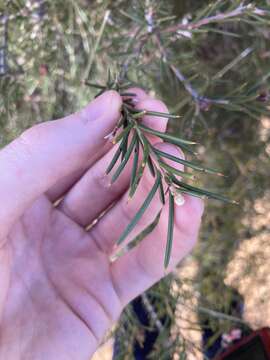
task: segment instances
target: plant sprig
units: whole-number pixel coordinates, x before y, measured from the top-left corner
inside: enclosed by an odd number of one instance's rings
[[[129,200],[134,196],[142,179],[145,168],[148,168],[153,177],[153,186],[139,209],[118,240],[118,245],[122,244],[131,232],[136,226],[153,200],[157,192],[159,192],[160,202],[165,205],[167,196],[169,199],[169,207],[167,240],[164,258],[164,267],[167,268],[169,264],[171,254],[173,239],[174,217],[174,205],[184,205],[184,200],[183,193],[204,199],[208,198],[230,203],[235,204],[236,202],[216,193],[191,185],[183,181],[183,179],[194,180],[195,176],[184,169],[184,166],[195,171],[211,174],[219,176],[224,176],[222,173],[214,169],[206,168],[196,162],[186,160],[155,148],[148,139],[148,135],[153,135],[168,143],[175,145],[184,152],[195,153],[191,148],[196,142],[180,138],[167,133],[160,132],[143,124],[142,121],[143,117],[148,115],[167,118],[178,118],[179,116],[160,112],[150,111],[143,109],[138,109],[134,107],[133,99],[136,94],[128,92],[127,88],[133,85],[129,82],[123,83],[109,75],[109,78],[105,86],[86,82],[86,85],[99,89],[97,96],[107,90],[113,89],[119,92],[123,99],[123,104],[120,118],[114,130],[108,137],[111,138],[113,144],[118,147],[106,171],[107,175],[113,171],[111,183],[115,182],[121,174],[128,162],[132,161],[132,166],[129,193]],[[170,160],[176,164],[176,168],[165,161]],[[181,171],[179,168],[179,163],[182,167]]]

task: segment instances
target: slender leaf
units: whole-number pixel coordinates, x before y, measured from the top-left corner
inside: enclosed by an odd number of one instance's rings
[[[125,120],[126,120],[124,116],[122,116],[118,119],[120,120],[117,122],[116,128],[119,129],[124,125]]]
[[[140,208],[132,220],[128,225],[118,240],[117,244],[121,244],[135,227],[142,217],[148,207],[153,199],[155,194],[159,187],[161,180],[161,175],[158,171],[157,176],[155,182],[151,190]]]
[[[195,197],[205,200],[207,197],[204,195],[198,193],[194,191],[189,190],[182,188],[180,188],[182,189],[178,191],[181,193],[182,193],[193,196],[194,197]]]
[[[174,197],[170,191],[169,198],[169,216],[168,223],[167,240],[165,252],[164,265],[165,269],[166,268],[168,267],[171,255],[172,246],[173,240],[174,220]]]
[[[129,196],[129,198],[132,198],[134,195],[136,191],[144,172],[144,170],[148,160],[150,150],[149,147],[148,142],[139,132],[138,135],[141,141],[141,143],[143,147],[143,158],[141,163],[140,164],[135,180],[130,189]]]
[[[162,181],[160,182],[159,193],[161,202],[164,206],[165,202],[165,196],[164,189]]]
[[[175,115],[167,113],[158,112],[152,111],[146,111],[145,115],[155,116],[159,117],[168,118],[180,118],[180,116],[179,115]]]
[[[187,145],[181,144],[182,145],[174,144],[176,145],[182,150],[194,156],[196,156],[199,154],[189,148]]]
[[[166,141],[179,146],[181,147],[183,144],[186,145],[192,145],[196,144],[195,142],[187,140],[182,139],[169,134],[168,134],[149,128],[146,126],[142,124],[139,124],[139,128],[144,131],[151,134],[159,137]]]
[[[159,222],[162,210],[159,211],[159,212],[152,223],[148,225],[138,234],[132,239],[130,244],[129,245],[129,250],[130,250],[134,247],[147,236],[155,229]]]
[[[218,200],[229,203],[236,204],[237,204],[237,202],[233,200],[227,198],[223,196],[216,193],[214,193],[204,189],[195,187],[185,183],[179,180],[173,176],[172,179],[174,183],[180,187],[180,191],[182,187],[183,189],[193,191],[193,192],[198,194],[199,195],[206,196],[206,197]]]
[[[128,81],[127,82],[120,84],[120,88],[121,90],[125,90],[130,88],[134,86],[135,86],[139,85],[134,82]],[[132,53],[133,55],[133,52]]]
[[[172,173],[189,179],[194,180],[194,176],[193,175],[180,170],[173,167],[161,161],[159,161],[160,166],[170,173]]]
[[[112,183],[115,182],[120,175],[127,163],[135,146],[137,139],[136,135],[134,134],[131,142],[123,159],[123,160],[120,164],[116,171],[112,177],[111,181]]]
[[[87,86],[103,90],[106,90],[106,87],[105,86],[94,83],[88,82],[90,81],[85,81],[85,85],[87,85]]]
[[[136,23],[138,23],[142,25],[142,24],[145,25],[144,21],[137,16],[132,14],[128,13],[122,9],[120,9],[119,12],[124,16],[132,20]]]
[[[90,58],[85,71],[84,78],[87,79],[91,73],[91,71],[100,43],[102,36],[103,36],[106,25],[108,22],[109,17],[110,13],[110,10],[107,10],[104,15],[103,21],[100,28],[99,32],[92,50]]]
[[[152,160],[150,156],[149,156],[147,160],[148,167],[153,177],[155,177],[156,174],[155,165],[154,165]]]
[[[133,127],[133,124],[130,123],[129,125],[125,127],[123,131],[114,139],[113,143],[115,144],[121,140],[124,136],[128,134]]]
[[[130,132],[126,134],[128,135],[123,138],[123,143],[121,147],[122,151],[121,160],[122,162],[124,158],[128,148],[128,143]]]
[[[122,96],[129,97],[133,97],[138,96],[134,93],[127,92],[123,92],[119,94]]]
[[[122,140],[120,145],[119,146],[112,159],[111,162],[106,170],[106,174],[109,174],[110,172],[113,168],[120,156],[122,152],[122,147],[123,143],[125,140],[125,139],[128,135],[128,133],[127,133]]]
[[[195,164],[189,161],[177,157],[168,153],[162,151],[155,148],[153,148],[156,154],[163,157],[171,160],[186,166],[191,168],[195,170],[211,174],[214,174],[220,176],[224,176],[223,174],[218,171],[214,169],[209,168],[205,168],[199,165],[200,164]]]
[[[136,180],[136,175],[138,166],[139,154],[139,141],[137,141],[136,144],[134,152],[134,155],[132,169],[131,176],[130,187],[131,189],[134,185]]]
[[[134,113],[133,116],[134,119],[138,119],[142,117],[146,114],[146,112],[144,109],[143,111]]]
[[[120,156],[122,151],[121,152],[121,148],[120,145],[115,153],[113,158],[111,162],[106,170],[106,174],[109,174],[110,172],[113,168]]]
[[[99,91],[95,96],[95,98],[96,98],[103,94],[106,90],[107,89],[103,89]]]

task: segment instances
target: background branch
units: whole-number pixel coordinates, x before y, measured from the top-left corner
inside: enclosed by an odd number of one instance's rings
[[[220,13],[216,15],[205,18],[202,19],[194,23],[190,23],[184,24],[183,23],[170,26],[162,30],[162,33],[166,34],[170,33],[174,33],[180,30],[184,31],[188,30],[189,31],[197,29],[203,26],[208,25],[212,23],[220,22],[247,14],[253,14],[261,16],[264,16],[270,13],[268,12],[258,8],[250,3],[249,5],[241,5],[234,10],[226,13]]]

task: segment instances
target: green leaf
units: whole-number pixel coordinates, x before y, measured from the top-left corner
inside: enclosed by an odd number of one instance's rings
[[[160,199],[163,205],[165,204],[165,196],[164,189],[162,181],[160,182],[159,191]]]
[[[130,133],[126,133],[123,138],[120,144],[111,161],[111,162],[106,170],[106,174],[109,174],[110,172],[113,168],[120,156],[122,152],[122,147],[125,140],[125,138],[127,138],[129,134]]]
[[[191,191],[199,195],[218,200],[229,203],[236,204],[237,204],[237,202],[233,200],[227,198],[222,195],[217,194],[204,189],[195,187],[185,183],[179,180],[173,176],[172,179],[174,183],[180,187],[180,192],[182,188],[183,189],[186,190]]]
[[[153,199],[156,192],[157,191],[161,181],[161,175],[158,171],[157,176],[155,182],[151,190],[140,208],[132,220],[128,225],[118,240],[117,245],[121,244],[135,227],[142,217],[148,207]]]
[[[86,65],[86,69],[84,75],[84,79],[87,79],[91,73],[92,67],[94,63],[96,56],[96,54],[98,50],[100,45],[101,39],[104,33],[104,31],[108,22],[110,13],[110,10],[107,10],[104,15],[104,17],[95,42],[92,50],[90,56],[88,64]]]
[[[138,96],[134,93],[127,92],[123,92],[119,94],[122,96],[129,97],[133,97]]]
[[[175,115],[167,113],[158,112],[152,111],[146,111],[145,115],[155,116],[165,118],[180,118],[180,116],[179,115]]]
[[[123,140],[121,148],[122,150],[121,160],[122,162],[124,158],[127,151],[128,146],[128,142],[130,131],[129,133],[128,131],[127,136],[124,137]]]
[[[129,198],[132,198],[134,195],[136,191],[144,172],[145,166],[146,166],[150,151],[147,139],[146,142],[144,138],[145,137],[139,136],[140,134],[138,133],[139,138],[140,138],[143,148],[143,158],[141,163],[140,164],[134,183],[133,183],[129,193]]]
[[[138,23],[142,25],[142,24],[145,25],[145,22],[137,16],[135,15],[131,15],[133,14],[128,13],[122,9],[120,9],[119,12],[124,16],[130,19],[136,23]]]
[[[103,90],[107,89],[106,88],[105,86],[94,83],[88,82],[90,81],[85,81],[85,85],[87,85],[87,86]]]
[[[171,255],[172,246],[173,240],[174,220],[174,197],[170,191],[169,198],[169,216],[168,223],[167,240],[165,252],[164,265],[165,269],[166,268],[168,267]]]
[[[146,112],[144,109],[143,111],[134,113],[132,116],[134,119],[138,119],[142,117],[146,114]]]
[[[138,125],[140,129],[146,132],[159,137],[166,141],[179,146],[181,147],[183,144],[186,145],[192,145],[196,144],[195,142],[187,140],[182,139],[169,134],[168,134],[149,128],[146,126],[142,124],[140,124]]]
[[[96,94],[94,98],[96,98],[103,94],[106,90],[107,89],[103,89],[101,90]]]
[[[136,134],[134,134],[132,140],[124,157],[123,160],[120,164],[116,171],[112,177],[111,182],[114,183],[120,175],[128,161],[135,146],[137,139]]]
[[[170,154],[157,149],[153,147],[154,152],[158,155],[160,156],[171,160],[198,171],[216,175],[220,176],[224,176],[223,174],[218,171],[214,169],[209,168],[205,168],[199,165],[200,164],[195,164],[189,161],[182,159]]]
[[[130,188],[132,189],[135,183],[136,179],[136,175],[138,166],[139,154],[139,140],[138,142],[137,140],[136,145],[134,152],[134,155],[132,169],[131,175]],[[137,134],[136,135],[137,137]]]
[[[129,125],[125,127],[123,131],[114,139],[113,144],[115,144],[119,142],[124,136],[128,134],[133,127],[133,124],[130,123]]]
[[[119,129],[124,125],[125,120],[126,120],[124,116],[120,115],[122,116],[120,117],[118,122],[117,123],[116,128]]]
[[[160,210],[153,222],[148,225],[138,234],[132,239],[130,244],[129,245],[129,250],[130,250],[134,247],[147,236],[155,229],[159,222],[162,210]]]
[[[155,165],[154,165],[152,160],[150,156],[149,156],[147,160],[148,167],[153,177],[155,177],[156,174]]]
[[[120,83],[120,88],[121,90],[125,90],[137,85],[136,83],[129,81],[126,82],[121,84]],[[133,52],[132,53],[133,55]]]
[[[113,157],[112,161],[111,162],[106,170],[106,174],[109,174],[110,172],[113,168],[120,156],[122,151],[121,152],[121,147],[119,146]]]
[[[193,191],[182,188],[181,189],[177,189],[177,192],[182,193],[196,197],[201,199],[204,200],[207,198],[206,196]]]
[[[188,146],[183,144],[179,145],[176,144],[180,149],[194,156],[196,156],[199,154],[189,148]]]
[[[194,180],[194,176],[193,175],[180,170],[173,167],[161,161],[159,161],[160,166],[170,173],[173,174],[180,175],[178,176],[184,177],[189,179]]]

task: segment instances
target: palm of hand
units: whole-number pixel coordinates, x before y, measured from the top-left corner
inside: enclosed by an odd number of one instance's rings
[[[10,262],[10,286],[4,306],[2,328],[5,329],[3,341],[11,341],[10,337],[20,339],[20,344],[13,349],[15,358],[20,358],[19,352],[23,353],[26,359],[29,350],[29,358],[40,358],[40,354],[46,353],[46,358],[71,359],[69,358],[87,359],[113,321],[117,318],[121,310],[121,305],[111,280],[109,259],[82,228],[61,212],[52,206],[45,196],[36,201],[34,205],[27,211],[12,231],[9,238],[8,247],[4,251],[9,252]],[[23,348],[31,343],[31,349]],[[38,353],[32,352],[34,347]]]

